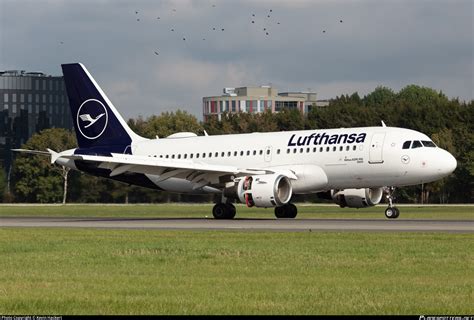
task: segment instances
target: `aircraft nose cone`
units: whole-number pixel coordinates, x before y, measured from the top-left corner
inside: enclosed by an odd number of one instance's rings
[[[451,173],[456,169],[457,165],[457,161],[448,151],[448,154],[446,162],[447,173],[449,174]]]
[[[444,151],[441,158],[440,159],[441,161],[439,170],[440,172],[443,176],[451,174],[456,168],[457,166],[457,160],[448,152],[444,150],[442,151]]]

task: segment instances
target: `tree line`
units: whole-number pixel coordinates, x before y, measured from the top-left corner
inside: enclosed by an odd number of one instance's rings
[[[436,144],[452,153],[458,161],[458,167],[452,175],[441,180],[423,185],[399,188],[397,194],[397,202],[422,203],[462,203],[473,202],[474,196],[474,101],[467,102],[448,98],[442,93],[426,87],[410,85],[397,92],[385,87],[377,87],[374,91],[363,97],[356,93],[349,95],[342,95],[332,99],[327,107],[312,107],[305,116],[295,109],[284,109],[278,113],[265,112],[256,114],[244,113],[231,113],[222,115],[221,119],[211,118],[206,122],[199,122],[196,117],[184,111],[168,112],[146,118],[139,117],[128,121],[129,126],[138,134],[148,138],[165,137],[173,133],[184,131],[210,135],[242,133],[319,129],[345,127],[380,126],[382,120],[389,126],[401,127],[420,131],[431,137]],[[132,202],[173,202],[177,201],[208,202],[213,200],[213,196],[182,195],[136,187],[74,171],[66,172],[59,166],[50,164],[49,157],[35,156],[19,154],[14,161],[11,182],[10,194],[6,194],[5,173],[0,169],[0,192],[3,201],[53,203],[67,202],[117,203]],[[32,136],[22,148],[40,150],[48,148],[59,151],[76,147],[75,133],[62,129],[54,128],[45,130]],[[319,201],[315,195],[295,196],[295,201]]]

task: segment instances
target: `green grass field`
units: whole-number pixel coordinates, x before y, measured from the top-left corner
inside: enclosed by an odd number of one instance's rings
[[[87,205],[19,206],[10,206],[6,205],[0,206],[0,216],[26,216],[81,217],[132,217],[141,218],[164,217],[212,217],[212,204],[189,205],[185,204],[157,204],[153,205]],[[369,219],[386,219],[384,215],[385,205],[362,209],[340,208],[336,205],[304,205],[298,205],[298,218],[315,218],[319,219],[334,218]],[[399,219],[453,219],[474,220],[474,206],[400,206],[401,214]],[[271,207],[267,209],[257,208],[248,208],[243,205],[237,205],[237,218],[274,218],[274,211]]]
[[[129,230],[38,228],[0,228],[0,314],[470,314],[474,313],[474,234],[409,233],[263,232],[244,232]]]

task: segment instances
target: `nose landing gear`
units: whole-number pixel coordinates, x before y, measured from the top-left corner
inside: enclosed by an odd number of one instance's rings
[[[395,191],[395,187],[389,187],[385,190],[387,194],[386,197],[387,198],[389,203],[388,207],[385,211],[385,216],[389,219],[395,219],[399,217],[400,212],[398,208],[393,205],[393,200],[395,199],[394,195],[393,195]]]

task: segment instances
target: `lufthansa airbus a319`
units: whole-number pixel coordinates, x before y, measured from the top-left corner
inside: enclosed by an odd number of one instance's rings
[[[236,213],[234,202],[241,202],[250,207],[274,207],[276,218],[296,218],[297,207],[289,201],[293,194],[308,194],[317,193],[333,200],[342,207],[362,208],[378,204],[386,191],[388,200],[388,207],[385,211],[386,218],[397,218],[400,212],[392,203],[392,194],[395,187],[414,185],[438,180],[452,173],[457,165],[456,159],[448,152],[440,148],[425,134],[409,129],[382,126],[282,132],[203,136],[188,132],[175,133],[165,138],[149,139],[139,136],[132,131],[85,67],[78,63],[62,65],[65,82],[79,148],[58,152],[47,150],[51,156],[51,162],[90,174],[148,188],[179,193],[206,194],[219,194],[220,201],[213,206],[213,216],[217,219],[233,219]],[[20,151],[36,153],[33,149]]]

